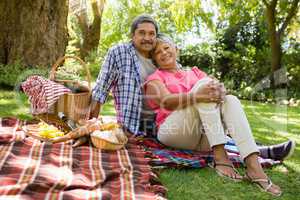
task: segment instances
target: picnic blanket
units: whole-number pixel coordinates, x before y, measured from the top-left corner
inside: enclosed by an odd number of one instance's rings
[[[28,200],[33,199],[104,199],[164,199],[166,190],[163,186],[159,184],[157,176],[153,173],[143,150],[131,139],[124,149],[117,151],[107,151],[96,149],[90,144],[74,148],[71,147],[71,143],[65,143],[51,144],[39,141],[30,137],[26,137],[23,131],[18,128],[21,121],[14,119],[1,119],[0,128],[0,199],[24,199]]]
[[[138,142],[141,146],[143,146],[146,152],[148,157],[151,158],[150,164],[155,168],[168,168],[172,167],[177,168],[201,168],[206,167],[209,163],[213,161],[213,156],[212,152],[206,152],[187,150],[180,150],[171,148],[164,145],[159,142],[156,138],[150,137],[140,138]],[[232,139],[228,138],[229,139],[225,147],[229,158],[235,167],[241,167],[245,165],[239,154],[239,152],[235,144]],[[267,168],[280,163],[282,162],[270,159],[266,159],[259,157],[259,161],[263,167]]]

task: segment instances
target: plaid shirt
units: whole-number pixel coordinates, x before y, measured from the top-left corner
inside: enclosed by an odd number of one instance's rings
[[[101,103],[101,104],[105,103],[107,97],[110,90],[112,90],[115,102],[115,106],[117,113],[117,120],[127,129],[132,133],[136,135],[144,135],[144,133],[139,131],[140,120],[140,116],[142,108],[142,96],[140,74],[140,63],[136,54],[135,48],[132,43],[123,43],[125,44],[120,44],[113,47],[108,51],[106,58],[97,79],[95,87],[93,88],[92,95],[93,99]]]

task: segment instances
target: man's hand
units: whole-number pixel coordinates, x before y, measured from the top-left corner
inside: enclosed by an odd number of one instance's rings
[[[98,102],[94,100],[92,100],[90,107],[90,114],[89,119],[96,118],[98,118],[101,106],[102,105]]]

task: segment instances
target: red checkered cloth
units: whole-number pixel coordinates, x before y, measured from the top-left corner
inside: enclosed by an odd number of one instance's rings
[[[62,85],[52,81],[36,75],[35,75],[28,77],[25,82],[22,83],[21,86],[26,95],[29,96],[29,99],[31,103],[31,110],[32,114],[38,114],[47,113],[49,108],[56,102],[61,95],[71,92],[71,90]]]
[[[166,189],[156,181],[158,177],[152,172],[145,155],[145,153],[131,138],[125,149],[117,151],[105,151],[94,148],[91,144],[75,148],[71,148],[71,143],[67,143],[49,144],[29,137],[25,137],[24,133],[18,129],[20,121],[13,119],[2,119],[0,129],[0,199],[74,199],[145,199],[149,200],[158,199],[164,199]]]

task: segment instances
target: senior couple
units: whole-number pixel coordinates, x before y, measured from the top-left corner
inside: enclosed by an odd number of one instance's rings
[[[98,117],[100,109],[105,102],[110,91],[113,93],[118,122],[122,124],[125,129],[133,135],[143,135],[147,132],[154,134],[160,142],[168,146],[181,149],[202,150],[212,150],[214,155],[213,167],[219,176],[228,178],[234,181],[239,181],[246,179],[256,184],[264,191],[276,196],[282,195],[280,187],[272,183],[263,170],[258,160],[258,155],[268,158],[285,159],[291,154],[295,145],[293,141],[259,149],[256,145],[248,122],[239,100],[234,96],[225,94],[225,88],[219,81],[195,67],[189,70],[183,70],[181,66],[177,61],[177,48],[171,39],[159,33],[159,29],[155,20],[147,15],[142,15],[135,18],[131,26],[131,42],[119,44],[109,49],[92,94],[93,99],[91,113],[91,117]],[[234,140],[246,165],[245,176],[241,176],[229,160],[224,147],[227,133]]]

